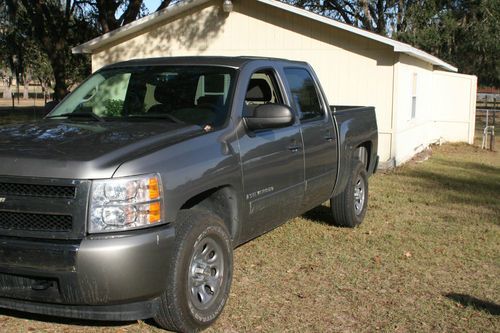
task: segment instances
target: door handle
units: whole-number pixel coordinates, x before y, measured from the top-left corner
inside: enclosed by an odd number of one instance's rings
[[[295,153],[299,151],[301,147],[300,145],[296,144],[292,144],[288,146],[288,150],[289,150],[293,153]]]
[[[324,139],[329,142],[331,142],[335,139],[331,136],[327,135],[323,137],[325,138]]]
[[[332,142],[334,139],[332,132],[330,130],[326,130],[328,131],[325,131],[324,137],[325,141]]]

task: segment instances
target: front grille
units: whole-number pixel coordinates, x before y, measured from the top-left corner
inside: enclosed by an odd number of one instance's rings
[[[91,181],[87,180],[27,177],[13,177],[0,175],[0,237],[6,236],[23,238],[76,240],[84,237],[86,230],[88,199]]]
[[[72,216],[66,215],[36,214],[38,213],[24,213],[0,211],[0,229],[7,230],[21,230],[32,231],[55,232],[68,232],[72,230]]]
[[[35,184],[26,184],[14,183],[0,182],[0,195],[30,196],[35,197],[43,197],[66,198],[74,198],[76,194],[76,186],[47,185]]]

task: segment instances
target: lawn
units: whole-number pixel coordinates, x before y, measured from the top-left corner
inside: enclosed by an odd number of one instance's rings
[[[222,315],[209,332],[463,332],[500,332],[500,153],[486,151],[466,144],[448,144],[433,148],[429,160],[423,156],[391,172],[377,174],[370,179],[370,198],[368,214],[362,226],[355,229],[342,229],[329,225],[328,207],[322,206],[235,250],[235,271],[230,299]],[[110,323],[71,320],[0,310],[0,332],[71,332],[77,329],[79,333],[130,332],[161,332],[152,322]]]
[[[0,126],[3,125],[15,123],[36,121],[44,117],[43,107],[39,106],[35,107],[31,106],[16,106],[15,110],[8,106],[3,105],[0,102]]]

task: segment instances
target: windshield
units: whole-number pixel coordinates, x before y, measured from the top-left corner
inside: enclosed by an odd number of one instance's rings
[[[87,118],[110,120],[153,119],[163,119],[174,122],[217,127],[222,126],[227,119],[235,70],[223,67],[193,66],[159,67],[144,67],[120,68],[99,71],[90,77],[49,114],[48,118],[92,116]]]

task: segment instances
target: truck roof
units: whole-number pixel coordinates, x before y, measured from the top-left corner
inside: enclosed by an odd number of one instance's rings
[[[238,68],[242,67],[245,64],[252,61],[260,61],[283,62],[291,64],[296,64],[305,65],[305,62],[277,58],[250,56],[227,57],[221,56],[187,56],[185,57],[161,57],[151,58],[135,59],[116,63],[103,67],[106,68],[127,67],[132,66],[148,66],[171,65],[207,65],[224,66]]]

